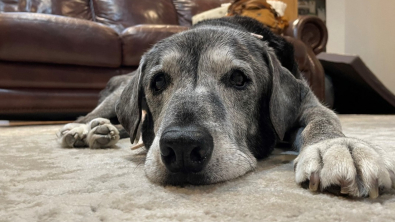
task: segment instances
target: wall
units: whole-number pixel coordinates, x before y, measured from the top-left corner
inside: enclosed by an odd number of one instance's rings
[[[329,39],[326,52],[344,54],[355,54],[360,56],[365,63],[390,91],[395,95],[395,28],[393,28],[395,21],[395,16],[392,15],[395,8],[395,0],[326,0],[327,20],[327,25],[329,33]]]
[[[280,0],[283,2],[287,4],[287,8],[285,10],[285,14],[283,15],[287,17],[289,21],[293,21],[293,20],[297,19],[298,13],[298,4],[297,0]]]

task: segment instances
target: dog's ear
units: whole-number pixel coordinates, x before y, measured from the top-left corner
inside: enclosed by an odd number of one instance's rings
[[[274,52],[269,49],[263,53],[265,58],[272,76],[272,87],[269,105],[270,117],[271,121],[279,139],[283,140],[285,134],[288,129],[290,129],[297,119],[298,117],[298,112],[301,106],[302,91],[303,82],[295,78],[287,68],[283,67],[277,58]]]
[[[142,58],[139,67],[132,77],[131,77],[123,91],[118,101],[115,109],[116,109],[117,118],[121,124],[128,133],[130,137],[131,143],[134,143],[141,121],[142,115],[142,106],[143,100],[145,96],[144,91],[142,85],[144,69],[145,65],[144,58]]]

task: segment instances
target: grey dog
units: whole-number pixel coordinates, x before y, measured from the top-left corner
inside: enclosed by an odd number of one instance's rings
[[[293,47],[282,38],[273,34],[266,28],[254,20],[241,17],[231,17],[201,22],[188,31],[176,34],[159,42],[143,56],[137,71],[127,75],[113,77],[102,92],[99,104],[92,112],[73,123],[65,125],[59,132],[61,142],[64,147],[83,147],[100,148],[114,146],[120,138],[130,136],[132,143],[141,140],[148,151],[145,163],[145,175],[153,182],[163,184],[208,184],[229,180],[245,174],[255,168],[258,160],[270,154],[277,141],[285,140],[290,142],[299,153],[294,162],[295,179],[298,184],[305,185],[312,191],[324,191],[336,186],[341,194],[358,197],[367,196],[374,198],[379,195],[379,188],[392,188],[395,183],[395,163],[381,148],[358,139],[345,137],[336,114],[319,102],[298,70],[293,54]],[[109,119],[116,118],[122,126],[112,125]]]

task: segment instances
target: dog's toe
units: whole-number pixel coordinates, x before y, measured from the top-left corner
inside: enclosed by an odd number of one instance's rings
[[[96,134],[98,134],[105,135],[110,134],[111,131],[107,125],[99,125],[101,126],[97,126],[96,130]]]
[[[60,140],[62,147],[67,148],[76,148],[87,147],[86,139],[88,131],[87,126],[84,124],[72,123],[71,124],[67,124],[58,132],[58,136]]]
[[[89,131],[87,140],[90,148],[108,148],[114,146],[118,141],[120,139],[119,132],[113,125],[109,124],[105,124],[103,125],[99,125]]]
[[[76,139],[75,136],[77,134],[74,135],[70,133],[66,133],[63,137],[62,140],[63,138],[63,143],[61,143],[66,145],[63,147],[73,147],[74,143]]]
[[[92,129],[100,125],[109,124],[110,124],[110,120],[103,118],[96,118],[94,119],[87,124],[90,126],[91,130]]]

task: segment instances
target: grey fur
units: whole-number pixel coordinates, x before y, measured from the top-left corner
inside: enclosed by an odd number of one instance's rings
[[[99,125],[108,128],[108,122],[101,122],[92,128],[92,122],[97,118],[112,118],[116,116],[133,141],[137,141],[140,129],[148,152],[145,164],[146,175],[153,182],[164,184],[179,184],[183,183],[200,184],[216,183],[238,177],[254,169],[258,159],[268,155],[273,148],[276,137],[281,140],[288,137],[300,154],[295,162],[296,180],[299,184],[310,181],[310,189],[314,191],[323,191],[330,186],[339,185],[343,193],[355,196],[375,196],[379,186],[391,188],[395,163],[384,154],[382,149],[359,140],[345,137],[342,132],[340,123],[335,113],[323,106],[312,93],[304,79],[295,77],[289,70],[283,67],[272,48],[264,41],[243,30],[215,25],[201,25],[195,28],[172,36],[158,43],[145,54],[137,71],[126,76],[115,77],[110,81],[98,107],[85,117],[79,119],[79,123],[88,123],[86,128],[84,124],[66,125],[61,131],[60,136],[63,147],[71,147],[82,144],[107,147],[116,143],[119,133],[112,128],[86,140],[83,135],[97,134]],[[183,175],[169,173],[160,159],[159,140],[163,131],[169,126],[197,124],[208,129],[214,140],[214,149],[210,162],[202,172]],[[235,69],[241,70],[249,79],[247,89],[239,90],[226,85],[227,73]],[[167,73],[170,83],[164,91],[159,94],[153,93],[151,81],[158,72]],[[148,113],[144,120],[140,120],[142,110]],[[337,155],[343,155],[342,162],[338,163]],[[331,166],[336,170],[332,171],[325,166]],[[101,138],[101,144],[94,141]],[[110,132],[116,136],[111,137]]]

